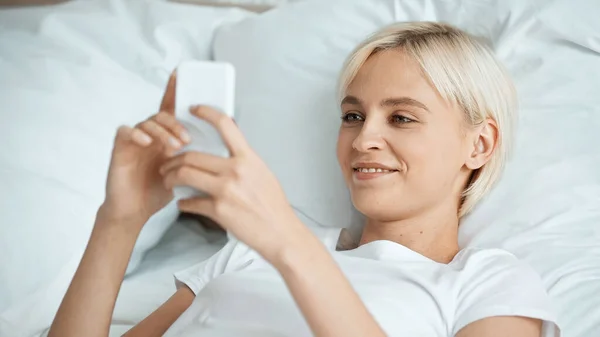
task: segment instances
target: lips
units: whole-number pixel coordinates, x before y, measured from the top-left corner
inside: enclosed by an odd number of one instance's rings
[[[357,162],[352,165],[353,170],[355,171],[359,171],[365,173],[374,173],[386,171],[392,172],[393,171],[398,171],[394,167],[386,165],[381,163],[375,162]]]
[[[369,180],[390,175],[399,171],[389,166],[380,163],[372,162],[360,162],[362,163],[357,163],[353,166],[354,178],[358,180]]]
[[[378,168],[374,168],[370,167],[372,168],[354,168],[354,171],[358,172],[367,173],[387,173],[392,172],[397,170],[391,170]]]

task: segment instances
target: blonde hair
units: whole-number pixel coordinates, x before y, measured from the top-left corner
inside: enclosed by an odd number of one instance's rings
[[[340,77],[338,94],[340,100],[362,66],[369,57],[380,51],[392,49],[401,50],[418,62],[424,75],[444,99],[459,106],[465,114],[466,121],[471,125],[476,126],[491,117],[498,125],[498,141],[496,149],[488,163],[474,172],[462,195],[462,202],[459,212],[459,217],[466,215],[488,193],[500,176],[508,156],[517,108],[516,92],[512,81],[504,68],[497,60],[487,46],[466,32],[447,24],[431,22],[405,22],[387,26],[370,37],[358,46],[351,54],[346,62]]]

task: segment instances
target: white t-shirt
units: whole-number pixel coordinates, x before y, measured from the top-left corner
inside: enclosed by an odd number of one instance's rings
[[[543,337],[559,337],[559,333],[549,299],[538,275],[528,266],[509,253],[499,249],[465,248],[448,264],[437,263],[397,243],[383,240],[371,242],[349,251],[334,251],[340,229],[318,230],[318,235],[328,249],[369,310],[388,336],[435,337],[454,336],[460,329],[473,322],[490,316],[524,316],[544,320]],[[186,284],[196,295],[195,300],[165,334],[169,337],[208,336],[213,337],[236,336],[255,337],[312,337],[311,331],[278,272],[258,254],[244,244],[232,239],[221,251],[211,258],[175,275],[177,285]]]

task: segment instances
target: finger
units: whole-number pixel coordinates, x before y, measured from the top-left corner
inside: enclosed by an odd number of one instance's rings
[[[139,130],[144,132],[150,136],[153,140],[157,140],[161,145],[167,149],[178,150],[182,147],[182,143],[173,135],[163,127],[155,121],[150,119],[135,127]]]
[[[175,69],[171,74],[166,87],[161,103],[159,111],[164,111],[172,115],[176,114],[175,113],[175,107],[176,85],[176,79],[177,77]]]
[[[206,153],[193,151],[189,151],[173,157],[165,162],[160,169],[160,173],[164,175],[167,172],[181,166],[189,166],[209,173],[216,174],[226,171],[230,163],[231,159],[213,155]]]
[[[147,134],[141,130],[124,125],[118,128],[117,132],[116,141],[131,141],[135,143],[140,146],[144,147],[149,146],[152,142],[152,138]]]
[[[249,150],[249,146],[246,141],[245,138],[235,123],[232,118],[208,106],[195,106],[190,108],[190,112],[196,116],[206,121],[217,129],[229,150],[232,155],[245,153]]]
[[[189,134],[183,125],[172,115],[166,112],[160,112],[153,117],[154,120],[166,129],[172,134],[176,136],[182,143],[186,144],[190,142],[191,138]]]
[[[172,189],[177,186],[188,186],[213,196],[219,193],[221,189],[220,179],[216,176],[207,172],[201,171],[189,166],[179,166],[165,173],[163,180],[165,188]]]
[[[180,211],[190,213],[196,214],[200,214],[208,217],[212,219],[214,214],[214,200],[209,197],[193,197],[195,198],[181,199],[177,201],[177,205]]]

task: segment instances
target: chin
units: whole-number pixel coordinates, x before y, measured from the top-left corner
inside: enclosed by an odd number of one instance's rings
[[[389,197],[380,194],[368,193],[353,193],[351,195],[353,204],[358,211],[368,218],[377,220],[386,221],[399,220],[401,211],[399,205],[403,205],[399,198]]]

